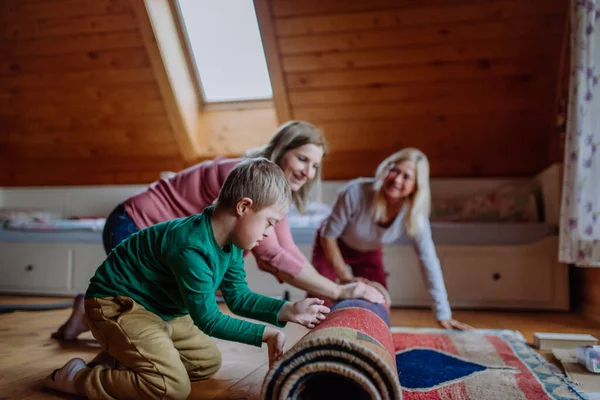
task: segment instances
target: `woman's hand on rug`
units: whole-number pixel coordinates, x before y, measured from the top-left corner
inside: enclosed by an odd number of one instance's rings
[[[308,298],[294,303],[288,302],[282,307],[279,313],[279,320],[293,322],[312,329],[321,322],[330,311],[328,307],[324,306],[324,300],[316,298]]]
[[[458,321],[454,319],[448,319],[446,320],[439,320],[438,322],[443,328],[451,330],[469,331],[474,329],[473,327],[467,324]]]
[[[382,293],[375,288],[362,282],[355,282],[347,284],[341,286],[341,290],[339,300],[357,298],[361,298],[371,302],[381,304],[385,303],[385,299]]]
[[[285,343],[285,337],[284,333],[278,330],[271,327],[265,327],[263,335],[263,342],[267,343],[269,359],[269,367],[283,355],[283,351]]]

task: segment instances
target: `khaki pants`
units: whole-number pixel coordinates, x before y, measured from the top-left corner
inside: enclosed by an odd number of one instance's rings
[[[120,296],[112,298],[94,298],[85,300],[85,312],[87,322],[94,336],[101,343],[102,348],[122,364],[124,368],[114,369],[102,364],[93,367],[84,379],[83,388],[86,396],[91,399],[186,399],[191,391],[191,381],[205,379],[215,374],[221,366],[221,354],[210,338],[196,327],[189,315],[165,321],[127,297]]]

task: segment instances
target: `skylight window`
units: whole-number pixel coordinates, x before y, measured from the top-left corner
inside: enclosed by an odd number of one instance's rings
[[[199,77],[205,103],[234,102],[256,100],[268,100],[272,98],[272,91],[255,10],[252,0],[178,0],[185,31],[187,35]]]

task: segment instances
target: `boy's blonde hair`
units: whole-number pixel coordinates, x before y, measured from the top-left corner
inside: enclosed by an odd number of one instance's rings
[[[220,190],[218,197],[213,204],[219,208],[224,208],[235,207],[238,201],[245,197],[250,198],[253,202],[252,208],[257,212],[265,208],[273,206],[278,206],[285,211],[289,208],[291,201],[291,190],[286,178],[281,168],[272,162],[264,158],[258,158],[248,159],[244,160],[234,167],[228,175]]]
[[[371,208],[372,214],[376,222],[381,222],[385,220],[387,203],[385,197],[382,192],[382,185],[385,178],[393,167],[404,161],[410,161],[414,163],[416,171],[415,178],[416,178],[415,189],[407,199],[409,208],[405,218],[405,222],[408,234],[412,237],[418,236],[422,232],[424,220],[430,217],[431,200],[429,180],[429,163],[427,157],[419,150],[415,148],[406,148],[395,153],[385,159],[378,167],[376,171],[374,187],[376,193]]]
[[[265,146],[249,150],[244,155],[251,158],[262,157],[269,159],[281,167],[281,160],[287,151],[300,147],[307,144],[313,144],[322,147],[325,155],[327,152],[327,143],[321,130],[309,123],[304,121],[296,121],[292,120],[281,125],[271,139]],[[292,199],[297,209],[303,214],[309,201],[309,196],[312,188],[321,184],[321,166],[319,165],[316,172],[315,178],[309,181],[298,190],[292,193]]]

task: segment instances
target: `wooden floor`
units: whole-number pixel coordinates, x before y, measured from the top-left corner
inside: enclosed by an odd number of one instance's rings
[[[17,312],[0,314],[0,400],[13,399],[67,399],[71,397],[42,389],[40,380],[74,356],[90,360],[97,352],[99,348],[89,333],[82,335],[79,340],[71,342],[61,342],[51,339],[50,334],[69,316],[69,310],[36,312]],[[213,379],[193,384],[190,399],[257,399],[262,381],[267,371],[267,350],[229,342],[217,341],[223,353],[223,367]],[[571,332],[586,332],[600,338],[600,325],[586,321],[578,315],[562,313],[455,311],[455,317],[478,328],[519,330],[530,343],[534,331]],[[427,310],[416,310],[394,309],[391,316],[392,326],[437,327],[431,312]],[[302,327],[288,326],[285,330],[288,338],[287,347],[293,345],[306,331]],[[0,304],[25,300],[0,296]]]

